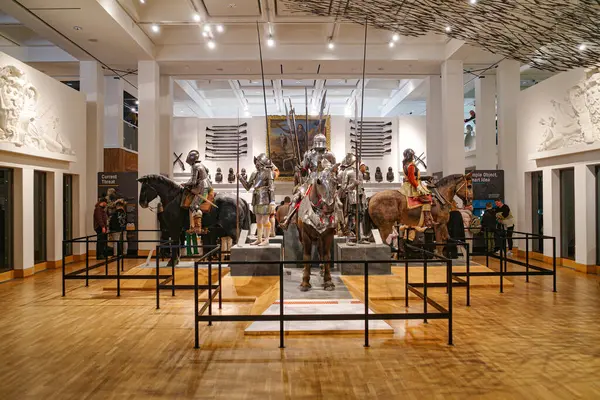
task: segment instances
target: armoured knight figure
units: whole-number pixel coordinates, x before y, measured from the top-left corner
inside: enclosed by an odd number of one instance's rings
[[[200,224],[202,213],[200,210],[200,206],[207,197],[212,188],[212,186],[206,169],[199,159],[199,152],[196,150],[191,150],[188,154],[185,162],[191,166],[191,177],[189,181],[183,184],[187,191],[193,195],[193,199],[189,201],[189,195],[184,195],[182,198],[182,207],[186,208],[189,207],[190,213],[190,230],[195,230],[197,234],[202,229]]]
[[[292,216],[297,209],[308,188],[307,179],[312,173],[318,171],[322,166],[321,162],[324,158],[332,164],[336,164],[336,160],[334,154],[326,148],[326,136],[321,133],[319,133],[313,137],[313,147],[305,153],[301,165],[300,173],[303,178],[301,184],[296,186],[288,214],[280,226],[285,230],[291,221]]]
[[[402,192],[408,197],[417,198],[422,204],[422,217],[423,225],[427,227],[433,227],[434,221],[431,212],[432,197],[430,192],[422,183],[420,172],[415,161],[415,154],[413,150],[409,148],[404,151],[403,155],[404,157],[403,161],[404,181],[402,188]]]
[[[340,185],[339,192],[339,197],[343,205],[344,224],[343,229],[344,234],[348,236],[355,234],[356,224],[356,207],[359,207],[359,213],[363,212],[364,208],[362,203],[365,199],[361,174],[356,172],[356,157],[353,153],[348,153],[341,163],[340,167],[342,171],[339,176],[339,181]],[[359,192],[357,197],[357,187]]]
[[[275,210],[275,192],[273,164],[264,152],[253,159],[257,171],[253,172],[248,180],[247,180],[240,175],[237,177],[246,190],[254,189],[252,199],[253,211],[256,215],[257,231],[257,240],[250,245],[269,245],[270,224],[269,217]]]

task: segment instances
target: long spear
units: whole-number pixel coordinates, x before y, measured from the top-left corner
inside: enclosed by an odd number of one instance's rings
[[[304,131],[305,133],[305,142],[308,148],[308,143],[309,133],[308,135],[309,129],[309,120],[308,107],[308,103],[307,88],[305,85],[305,120],[306,118]]]
[[[240,232],[239,225],[239,185],[240,163],[240,134],[239,121],[240,117],[239,108],[238,109],[238,116],[237,139],[237,163],[236,168],[237,166],[236,181],[236,238],[239,239]]]
[[[264,67],[263,62],[261,42],[259,24],[257,20],[256,25],[258,40],[259,51],[261,71],[262,82],[263,94],[265,114],[266,132],[268,132],[268,113],[267,109],[266,90],[265,86]],[[267,149],[268,155],[270,158],[271,152],[270,143],[267,139]]]
[[[365,21],[364,34],[363,57],[362,83],[361,102],[360,136],[358,149],[357,149],[357,154],[362,156],[362,132],[364,112],[364,104],[365,82],[366,57],[367,45],[367,40],[368,20],[366,17]],[[361,203],[360,199],[360,195],[359,184],[356,187],[356,197],[358,201],[356,209],[356,240],[358,245],[360,239],[360,215],[359,211]],[[358,180],[359,168],[359,158],[357,155],[356,166],[356,170],[357,178]],[[356,99],[355,102],[356,105]]]

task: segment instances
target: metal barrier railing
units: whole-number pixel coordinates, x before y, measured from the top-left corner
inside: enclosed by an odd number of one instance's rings
[[[369,313],[369,264],[390,263],[391,259],[379,260],[332,260],[326,261],[333,267],[334,262],[339,264],[350,263],[363,263],[364,268],[364,314],[309,314],[295,315],[285,314],[284,283],[284,265],[306,264],[308,261],[229,261],[229,267],[233,269],[235,265],[259,264],[264,265],[279,265],[279,315],[249,315],[245,314],[213,315],[212,311],[214,298],[219,294],[219,310],[222,306],[221,295],[222,288],[220,280],[216,286],[212,282],[212,261],[195,261],[194,266],[194,280],[195,348],[200,348],[198,323],[207,322],[210,327],[213,322],[256,321],[279,321],[280,348],[284,348],[284,321],[355,320],[364,320],[365,324],[364,329],[365,347],[369,347],[369,320],[396,320],[423,319],[425,323],[430,319],[448,319],[448,344],[453,345],[452,330],[452,260],[418,248],[423,254],[436,259],[446,264],[446,291],[448,306],[445,307],[430,297],[427,290],[431,285],[427,279],[428,270],[427,265],[428,261],[426,257],[420,260],[411,258],[410,262],[422,262],[424,266],[424,284],[412,284],[407,281],[407,290],[404,296],[409,297],[409,291],[417,295],[422,300],[424,305],[423,312],[373,314]],[[198,285],[198,267],[205,264],[208,269],[208,285]],[[201,307],[199,303],[199,290],[208,290],[206,301]],[[437,312],[433,312],[428,309],[428,305],[432,306]],[[423,287],[423,292],[419,291],[417,287]]]

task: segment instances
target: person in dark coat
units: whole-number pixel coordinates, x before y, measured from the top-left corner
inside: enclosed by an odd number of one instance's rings
[[[481,223],[482,228],[484,231],[484,236],[486,243],[486,248],[487,252],[493,252],[495,248],[495,236],[496,226],[497,222],[496,213],[493,209],[492,203],[487,203],[485,212],[482,216]]]
[[[127,254],[127,236],[126,232],[127,222],[127,214],[125,208],[125,203],[124,199],[119,199],[115,201],[115,210],[109,219],[110,237],[114,255],[118,255],[118,246],[122,236],[123,240],[122,254]]]
[[[93,217],[94,229],[97,235],[96,258],[97,260],[105,259],[107,255],[107,247],[108,219],[106,211],[107,202],[105,198],[100,198],[98,202],[96,203]]]
[[[449,214],[449,220],[447,224],[449,236],[449,243],[460,241],[465,242],[465,233],[463,220],[462,215],[458,209],[455,202],[452,202],[451,206],[451,210]],[[448,244],[447,249],[448,257],[454,259],[458,258],[458,250],[456,244]]]

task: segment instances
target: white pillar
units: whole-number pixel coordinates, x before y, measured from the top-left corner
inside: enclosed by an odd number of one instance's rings
[[[160,79],[160,160],[160,172],[172,178],[173,176],[173,172],[172,163],[173,159],[171,143],[173,110],[173,79],[169,76],[161,76]]]
[[[14,168],[14,268],[16,277],[23,277],[33,274],[34,258],[34,171],[32,167]]]
[[[510,206],[515,218],[517,218],[516,212],[517,196],[522,192],[522,188],[518,188],[517,171],[517,138],[518,100],[520,92],[520,65],[518,61],[508,60],[500,62],[497,73],[497,86],[498,102],[497,106],[498,122],[498,168],[504,170],[505,191],[505,202]]]
[[[47,261],[50,263],[62,259],[63,222],[63,172],[46,172],[46,205],[47,223],[46,227],[47,231]]]
[[[439,173],[443,172],[442,153],[440,144],[442,141],[442,101],[441,76],[430,76],[428,79],[428,94],[426,102],[426,152],[427,174],[432,175],[435,173]]]
[[[441,80],[442,92],[442,123],[443,133],[441,145],[443,168],[444,176],[455,174],[464,174],[465,170],[464,129],[464,94],[463,65],[462,61],[452,60],[447,60],[442,65],[442,76]]]
[[[97,184],[97,173],[103,171],[104,125],[104,78],[101,66],[98,62],[92,61],[82,61],[80,64],[80,91],[86,95],[87,106],[86,111],[86,185],[87,209],[86,214],[87,218],[86,225],[87,234],[95,234],[93,227],[93,215],[94,207],[98,199]]]
[[[574,170],[575,187],[577,192],[575,198],[575,219],[577,222],[575,225],[575,249],[576,247],[575,261],[579,264],[586,266],[596,264],[596,184],[594,171],[588,166],[583,165],[575,165]]]
[[[476,80],[475,85],[476,119],[476,169],[481,170],[494,170],[497,166],[496,141],[496,126],[495,122],[496,116],[496,83],[494,77],[488,77],[482,76]]]
[[[546,167],[543,171],[543,229],[544,235],[556,237],[556,256],[560,258],[561,241],[560,228],[560,179],[559,170],[554,170]],[[544,240],[544,255],[550,257],[553,255],[552,242],[549,240]]]
[[[124,85],[122,80],[117,77],[110,76],[104,78],[105,88],[105,119],[104,142],[104,148],[123,148],[123,118],[124,96]]]
[[[154,61],[139,61],[138,66],[138,99],[139,103],[138,136],[138,173],[140,177],[149,174],[160,174],[160,168],[160,94],[159,89],[160,85],[159,64]],[[157,216],[148,209],[139,208],[138,219],[138,227],[142,230],[157,230]],[[139,249],[143,251],[155,249],[156,243],[140,243]],[[140,233],[139,238],[145,240],[156,239],[158,235],[147,233]]]

